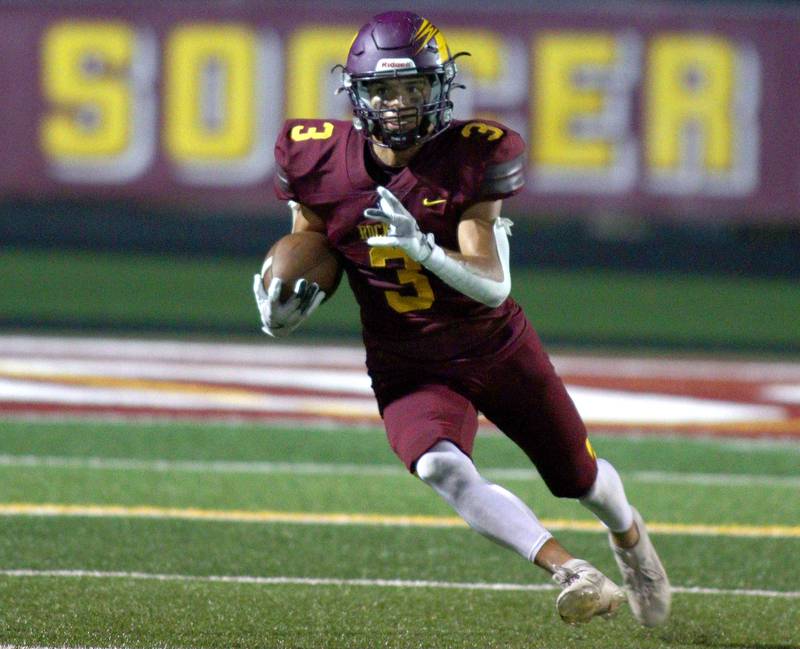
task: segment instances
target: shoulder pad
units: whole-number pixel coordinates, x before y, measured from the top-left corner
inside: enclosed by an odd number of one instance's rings
[[[351,124],[345,121],[320,119],[290,119],[285,122],[275,143],[275,157],[276,165],[275,186],[278,197],[284,200],[297,200],[301,179],[312,177],[315,173],[320,172],[325,160],[329,157],[329,152],[341,143],[346,141]]]
[[[510,195],[523,186],[525,181],[525,157],[523,153],[512,159],[491,165],[487,165],[478,192],[479,197],[487,197],[495,195]]]
[[[473,120],[455,123],[455,130],[461,143],[460,149],[464,152],[462,163],[472,169],[465,169],[462,178],[467,179],[474,200],[490,200],[499,199],[513,195],[523,187],[525,180],[525,143],[518,133],[502,124],[489,120]]]

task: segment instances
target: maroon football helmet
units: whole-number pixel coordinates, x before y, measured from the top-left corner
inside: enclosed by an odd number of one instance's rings
[[[465,52],[452,55],[441,32],[427,20],[414,13],[394,11],[377,15],[360,29],[352,41],[345,66],[335,66],[342,70],[342,90],[346,90],[353,106],[354,126],[365,136],[379,145],[401,150],[431,139],[446,129],[451,122],[453,104],[449,97],[452,87],[464,87],[453,84],[457,70],[454,59]],[[419,96],[418,100],[399,107],[387,108],[380,102],[374,103],[376,85],[391,84],[388,80],[408,81]],[[414,84],[413,79],[423,79],[424,83]]]

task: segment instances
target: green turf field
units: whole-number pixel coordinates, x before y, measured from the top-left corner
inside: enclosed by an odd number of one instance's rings
[[[302,429],[241,425],[4,422],[0,426],[0,646],[180,647],[184,649],[273,648],[532,648],[672,648],[787,649],[800,646],[800,470],[800,446],[795,442],[753,442],[670,437],[632,438],[594,436],[594,447],[621,470],[631,500],[645,513],[675,588],[674,614],[668,625],[652,631],[638,627],[626,608],[614,619],[571,628],[558,621],[554,606],[555,592],[546,576],[520,558],[465,529],[429,489],[403,471],[378,430]],[[474,457],[487,476],[519,493],[542,518],[558,527],[558,536],[574,552],[613,574],[615,569],[603,535],[579,504],[552,499],[516,448],[502,436],[479,436]]]
[[[800,306],[800,291],[795,280],[690,275],[663,275],[594,271],[560,271],[519,267],[514,270],[512,294],[521,304],[545,341],[553,344],[675,349],[785,353],[800,355],[800,328],[796,325]],[[164,332],[172,334],[260,335],[257,315],[251,293],[251,278],[261,260],[241,258],[181,258],[143,254],[0,249],[0,327],[7,329],[41,329],[79,331],[113,330],[129,333]],[[297,331],[298,336],[358,337],[358,312],[345,281],[337,294]]]

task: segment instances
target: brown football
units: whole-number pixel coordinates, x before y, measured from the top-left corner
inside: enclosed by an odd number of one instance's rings
[[[277,241],[268,252],[266,258],[273,257],[272,266],[264,273],[263,283],[266,290],[274,276],[284,281],[280,299],[284,301],[291,295],[295,282],[303,277],[310,282],[316,282],[325,293],[327,299],[334,293],[341,279],[342,268],[338,255],[330,245],[325,235],[317,232],[303,231],[286,235]]]

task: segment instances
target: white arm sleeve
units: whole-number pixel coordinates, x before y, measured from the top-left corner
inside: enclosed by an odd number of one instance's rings
[[[508,237],[512,223],[509,219],[499,217],[495,220],[493,228],[498,257],[502,266],[503,277],[502,281],[496,281],[482,276],[469,269],[465,264],[447,255],[441,247],[434,243],[432,247],[432,254],[421,264],[449,285],[469,297],[490,307],[497,307],[508,297],[511,287],[511,282],[509,266],[509,250]]]

